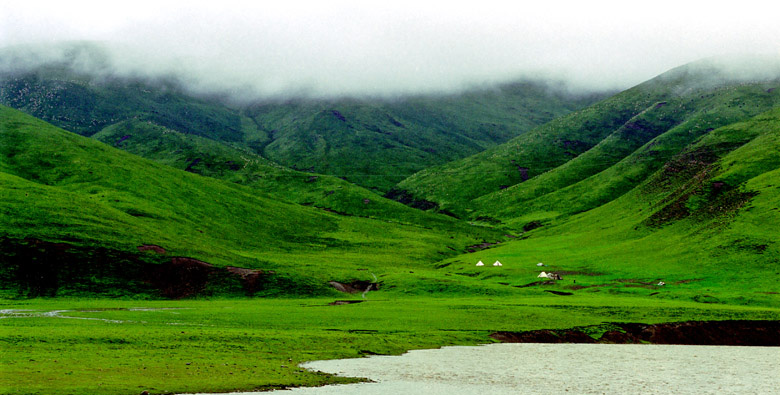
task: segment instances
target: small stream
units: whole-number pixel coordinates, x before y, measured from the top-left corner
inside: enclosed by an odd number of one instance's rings
[[[492,344],[478,347],[448,347],[440,349],[412,351],[401,356],[373,356],[366,358],[312,362],[301,365],[306,368],[346,376],[366,377],[376,382],[368,383],[273,391],[281,395],[361,394],[439,394],[446,395],[469,394],[479,395],[498,394],[780,394],[780,347],[770,347],[580,344]],[[241,393],[262,395],[267,393]]]

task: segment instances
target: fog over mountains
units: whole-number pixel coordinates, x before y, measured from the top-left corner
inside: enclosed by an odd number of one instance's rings
[[[89,42],[106,50],[102,65],[114,73],[153,76],[176,75],[195,90],[226,91],[241,98],[361,96],[387,96],[452,92],[528,78],[564,81],[573,90],[625,89],[679,65],[705,57],[744,53],[777,54],[780,28],[757,2],[742,2],[739,8],[694,2],[682,4],[660,1],[649,7],[618,5],[607,2],[574,3],[555,1],[537,5],[507,6],[497,2],[470,4],[394,2],[390,5],[375,6],[352,1],[323,3],[299,1],[276,5],[250,5],[242,2],[150,4],[142,1],[120,6],[80,1],[60,5],[35,2],[7,5],[0,15],[0,47],[38,46],[38,55],[59,56],[64,52],[52,48],[62,42]],[[76,65],[95,68],[94,60],[77,59]]]

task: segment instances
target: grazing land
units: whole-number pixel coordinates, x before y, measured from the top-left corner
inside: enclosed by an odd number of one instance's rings
[[[3,393],[78,394],[136,394],[145,390],[155,394],[208,391],[215,392],[318,385],[356,381],[299,369],[297,365],[305,361],[338,358],[351,358],[375,354],[399,354],[409,349],[432,348],[448,345],[474,345],[492,342],[491,332],[557,328],[598,324],[611,321],[658,322],[712,319],[780,319],[780,309],[704,304],[687,301],[660,301],[650,298],[597,295],[566,297],[528,291],[525,296],[481,297],[413,297],[398,295],[369,294],[365,303],[330,305],[335,299],[231,299],[168,301],[64,299],[0,300],[0,343],[2,347],[0,385]]]

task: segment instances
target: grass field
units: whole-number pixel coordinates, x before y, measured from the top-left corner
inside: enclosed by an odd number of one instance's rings
[[[658,322],[712,319],[780,319],[780,309],[706,304],[683,301],[661,301],[640,297],[590,294],[571,297],[533,294],[497,297],[409,297],[391,293],[370,293],[364,303],[345,305],[327,305],[334,299],[241,299],[168,301],[69,299],[0,300],[0,370],[0,394],[136,394],[147,389],[151,394],[205,391],[214,392],[261,389],[355,381],[302,370],[296,366],[303,361],[355,357],[373,354],[398,354],[410,349],[438,347],[448,345],[473,345],[493,342],[488,336],[492,331],[561,328],[610,322]]]

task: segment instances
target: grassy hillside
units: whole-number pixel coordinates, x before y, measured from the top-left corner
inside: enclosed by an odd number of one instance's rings
[[[507,140],[552,119],[592,102],[595,98],[570,95],[539,83],[528,82],[502,86],[494,89],[476,90],[459,95],[411,97],[395,99],[359,99],[300,101],[263,104],[249,107],[247,113],[264,133],[247,142],[260,153],[286,166],[340,176],[353,183],[374,189],[385,191],[409,175],[430,166],[447,162],[478,152]]]
[[[375,218],[405,223],[417,223],[444,229],[455,225],[451,218],[423,212],[382,197],[375,193],[335,177],[292,170],[265,159],[250,149],[237,147],[202,137],[184,134],[147,121],[129,120],[108,127],[92,136],[96,140],[134,154],[178,169],[251,187],[262,195],[342,214]]]
[[[488,215],[517,222],[518,213],[523,222],[542,221],[551,217],[582,212],[598,207],[628,192],[660,168],[676,154],[682,151],[685,147],[718,127],[749,118],[780,104],[780,94],[775,89],[780,83],[732,85],[711,90],[707,96],[701,98],[700,92],[669,99],[662,106],[654,106],[637,116],[586,152],[558,167],[525,182],[478,198],[473,201],[475,209]]]
[[[96,44],[78,43],[60,49],[67,54],[56,62],[43,62],[38,66],[27,66],[36,55],[32,49],[28,55],[23,47],[3,50],[1,55],[11,60],[0,73],[0,103],[20,110],[67,130],[89,136],[118,123],[133,120],[150,122],[178,132],[231,143],[238,149],[250,149],[259,155],[294,169],[336,176],[370,189],[385,192],[398,182],[424,168],[468,156],[503,142],[550,120],[596,101],[601,95],[572,95],[563,88],[536,82],[521,82],[493,88],[475,89],[461,94],[408,97],[393,99],[370,98],[358,99],[315,99],[252,103],[235,101],[228,95],[191,94],[183,82],[173,77],[150,79],[121,77],[112,72],[108,58]]]
[[[473,267],[473,258],[502,260],[505,264],[502,276],[505,283],[515,286],[529,284],[540,270],[562,273],[564,280],[551,284],[540,283],[534,286],[576,294],[603,293],[692,300],[703,303],[730,303],[772,306],[778,303],[777,283],[780,277],[779,243],[780,203],[780,110],[776,109],[744,122],[736,123],[712,131],[689,145],[636,187],[612,201],[583,213],[554,221],[525,235],[522,240],[507,243],[465,259],[460,257],[445,260],[442,264],[487,280],[488,273]],[[536,267],[537,262],[546,263],[546,267]],[[659,287],[660,280],[667,284]]]
[[[498,238],[500,233],[483,228],[451,223],[444,233],[438,216],[430,223],[407,224],[340,215],[267,197],[252,188],[196,175],[149,161],[59,129],[12,109],[1,107],[0,118],[0,171],[3,179],[0,233],[4,241],[4,255],[6,264],[17,252],[59,247],[35,242],[67,243],[65,256],[83,266],[87,278],[104,263],[105,256],[89,252],[98,249],[113,251],[128,259],[156,260],[138,252],[139,245],[158,245],[166,250],[165,257],[180,256],[195,258],[220,267],[233,266],[272,272],[269,293],[325,293],[328,280],[371,280],[366,268],[379,275],[416,268],[424,269],[443,256],[452,255],[470,245]],[[11,276],[6,265],[4,275]]]
[[[528,222],[584,211],[601,205],[630,190],[686,145],[715,128],[749,118],[778,104],[777,82],[731,82],[717,78],[717,72],[702,69],[694,64],[679,68],[587,108],[557,119],[511,141],[468,158],[425,170],[401,182],[397,188],[407,191],[416,198],[433,201],[448,209],[464,215],[475,210],[474,216],[487,216],[505,220],[523,217]]]
[[[241,118],[236,112],[218,103],[195,98],[183,93],[176,83],[164,80],[146,81],[94,76],[72,72],[62,65],[53,65],[32,71],[19,71],[0,75],[0,103],[20,110],[65,129],[82,135],[89,136],[112,124],[122,120],[137,119],[149,120],[172,129],[185,131],[190,134],[226,141],[243,141],[243,135]]]

